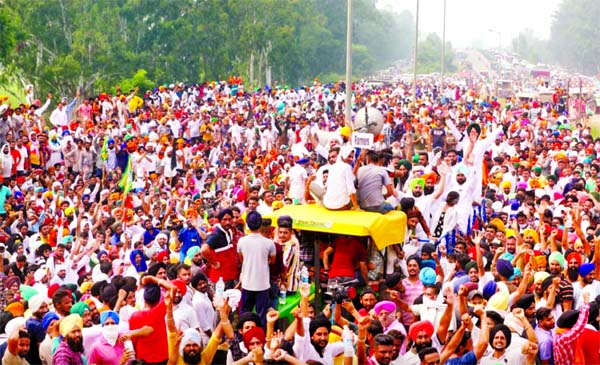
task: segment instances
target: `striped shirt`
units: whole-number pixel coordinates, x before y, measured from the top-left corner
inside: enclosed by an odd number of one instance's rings
[[[286,273],[286,281],[287,291],[292,292],[297,291],[299,283],[300,277],[300,245],[298,240],[295,236],[291,236],[293,237],[287,242],[283,243],[283,263],[285,267]]]
[[[589,303],[584,303],[581,307],[577,322],[572,328],[563,333],[554,335],[553,343],[554,365],[572,365],[574,362],[575,352],[574,345],[575,347],[575,342],[582,334],[588,319],[589,311]]]

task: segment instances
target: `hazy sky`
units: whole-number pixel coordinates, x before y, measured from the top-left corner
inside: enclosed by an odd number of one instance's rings
[[[498,33],[491,33],[489,29],[499,32],[503,48],[509,46],[512,40],[522,29],[529,28],[533,29],[535,35],[545,39],[549,38],[552,18],[561,0],[505,0],[501,1],[481,0],[446,0],[446,39],[452,42],[453,47],[468,47],[474,44],[478,46],[489,47],[496,47],[498,43]],[[442,32],[443,6],[443,0],[420,0],[419,33],[437,32],[441,37]],[[408,10],[414,14],[416,7],[416,0],[379,0],[378,7],[391,7],[398,12]]]

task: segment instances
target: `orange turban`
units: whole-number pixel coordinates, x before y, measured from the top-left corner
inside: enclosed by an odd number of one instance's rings
[[[19,302],[14,302],[6,306],[5,310],[6,312],[10,312],[13,316],[14,317],[19,317],[24,315],[24,307],[23,303]]]

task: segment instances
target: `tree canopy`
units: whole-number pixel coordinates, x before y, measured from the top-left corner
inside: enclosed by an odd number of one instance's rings
[[[428,33],[425,39],[419,42],[419,47],[417,55],[417,69],[418,73],[424,73],[441,72],[442,40],[436,33]],[[445,72],[452,72],[456,71],[456,67],[453,62],[454,58],[454,53],[450,42],[446,42],[444,57]]]
[[[232,75],[240,75],[249,86],[258,87],[274,83],[295,85],[310,82],[313,78],[328,75],[344,75],[345,65],[346,1],[334,0],[178,0],[123,0],[119,1],[67,0],[44,1],[4,0],[3,11],[0,15],[0,63],[19,72],[27,82],[34,83],[40,91],[51,91],[68,94],[79,88],[86,92],[110,90],[115,84],[132,85],[138,80],[170,83],[175,81],[194,82],[226,78]],[[412,43],[414,18],[408,13],[398,14],[376,8],[372,0],[354,0],[353,39],[354,76],[360,77],[409,56]]]
[[[597,25],[597,20],[600,16],[600,2],[593,0],[563,0],[554,16],[551,29],[551,36],[549,44],[553,57],[561,64],[576,70],[580,72],[592,75],[600,71],[600,45],[597,40],[600,38],[600,29]]]

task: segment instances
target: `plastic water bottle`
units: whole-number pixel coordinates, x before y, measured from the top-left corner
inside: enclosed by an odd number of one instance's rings
[[[225,283],[224,282],[222,277],[220,277],[215,287],[215,301],[218,305],[222,305],[224,300]]]
[[[286,287],[285,285],[281,285],[279,295],[279,304],[284,305],[286,304],[286,298],[287,292]]]
[[[135,352],[132,341],[130,340],[128,340],[123,343],[125,349],[129,350],[133,353],[132,356],[133,358],[131,360],[135,359]]]
[[[309,276],[307,268],[304,265],[300,273],[301,283],[305,283],[308,284],[309,282]]]
[[[349,357],[354,356],[355,352],[354,353],[353,335],[352,331],[349,329],[347,325],[346,324],[343,328],[342,337],[344,348],[344,355],[345,357]]]

